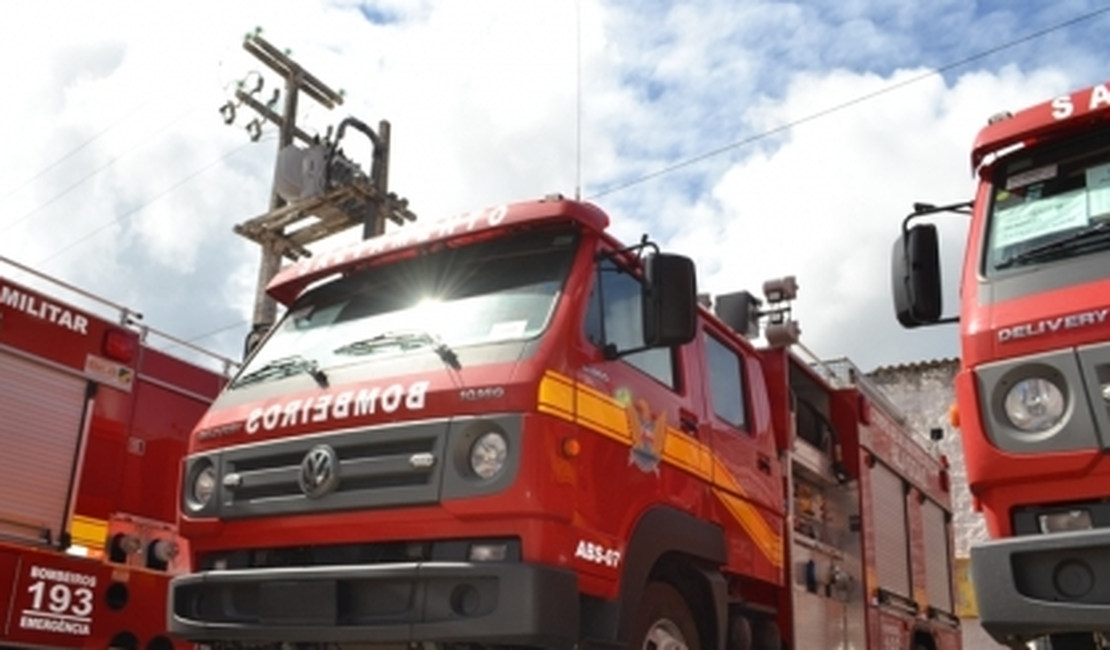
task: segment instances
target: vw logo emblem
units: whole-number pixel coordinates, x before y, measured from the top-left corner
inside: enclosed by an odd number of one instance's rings
[[[337,487],[339,480],[339,462],[337,454],[330,446],[321,444],[314,447],[306,454],[301,463],[298,478],[299,485],[303,493],[310,498],[318,498],[324,496],[333,491]]]

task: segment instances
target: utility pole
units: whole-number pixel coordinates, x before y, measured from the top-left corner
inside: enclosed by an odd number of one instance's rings
[[[244,39],[244,48],[285,80],[283,113],[274,112],[282,91],[275,90],[270,100],[264,104],[255,97],[262,89],[264,82],[260,74],[253,88],[248,90],[242,83],[235,93],[237,104],[230,101],[219,109],[227,124],[234,122],[237,106],[245,105],[259,114],[246,125],[251,140],[259,140],[263,119],[279,126],[279,145],[268,212],[235,226],[235,232],[260,244],[262,250],[252,327],[247,343],[248,352],[276,320],[276,302],[265,293],[266,286],[280,270],[283,257],[294,261],[311,255],[308,244],[354,226],[362,225],[364,238],[384,233],[386,219],[401,224],[417,219],[405,201],[388,190],[390,124],[382,119],[377,132],[353,117],[344,118],[334,135],[330,126],[324,139],[309,135],[295,125],[299,93],[303,92],[326,108],[332,109],[343,103],[343,95],[329,87],[263,38],[257,30]],[[347,128],[358,130],[373,144],[373,158],[369,175],[345,155],[339,145]]]

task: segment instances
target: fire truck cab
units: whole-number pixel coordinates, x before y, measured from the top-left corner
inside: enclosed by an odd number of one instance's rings
[[[1110,629],[1110,369],[1110,266],[1110,88],[1100,83],[1021,111],[996,115],[976,138],[970,162],[979,179],[974,201],[950,206],[918,205],[903,225],[903,237],[895,244],[893,272],[895,307],[899,320],[908,327],[955,320],[942,317],[937,232],[935,224],[908,225],[912,219],[951,209],[970,215],[959,308],[961,363],[956,389],[969,486],[977,507],[983,511],[992,540],[971,548],[972,575],[983,627],[999,642],[1022,648],[1027,640],[1049,634],[1055,650],[1105,647]]]
[[[626,247],[607,233],[608,216],[594,205],[555,197],[483,210],[442,222],[408,227],[285,268],[269,287],[288,310],[197,426],[184,467],[180,503],[182,532],[189,539],[195,573],[173,578],[169,627],[182,638],[215,646],[305,644],[315,647],[421,643],[553,647],[614,645],[754,649],[849,647],[954,650],[959,633],[951,612],[951,581],[926,559],[926,549],[949,558],[948,506],[940,461],[900,440],[907,433],[855,384],[840,386],[780,348],[758,349],[742,335],[759,315],[758,302],[741,296],[719,299],[716,312],[698,306],[692,260],[659,252],[649,240]]]

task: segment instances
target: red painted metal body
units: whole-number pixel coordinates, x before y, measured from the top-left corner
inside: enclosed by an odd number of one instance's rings
[[[790,493],[794,468],[794,381],[802,375],[852,474],[839,483],[831,474],[833,447],[814,449],[813,480],[842,499],[846,509],[826,515],[847,548],[814,562],[826,572],[834,555],[855,572],[838,593],[814,587],[813,599],[843,607],[860,622],[850,630],[830,617],[828,643],[885,648],[863,623],[891,608],[867,604],[882,584],[863,575],[864,544],[849,520],[868,530],[880,525],[860,506],[858,483],[861,453],[904,458],[887,429],[865,434],[859,390],[822,380],[784,350],[760,351],[707,309],[698,310],[695,339],[650,358],[609,354],[591,332],[621,318],[621,311],[593,311],[643,274],[638,258],[605,231],[609,218],[592,204],[546,199],[483,210],[440,224],[410,227],[289,267],[276,277],[269,292],[289,307],[289,314],[197,425],[184,470],[181,529],[189,541],[195,574],[173,579],[171,626],[184,637],[203,642],[304,643],[496,642],[553,646],[629,640],[645,584],[665,580],[679,589],[694,612],[703,647],[725,647],[731,625],[774,622],[791,647],[808,647],[796,636],[807,623],[794,595],[803,579],[795,552]],[[423,306],[435,287],[459,284],[514,255],[528,256],[510,271],[501,269],[481,283],[502,283],[546,265],[563,268],[527,291],[548,291],[549,301],[523,314],[505,301],[477,340],[459,335],[484,315],[468,312],[470,293],[442,308]],[[342,314],[374,291],[391,296],[405,285],[376,285],[374,279],[392,270],[422,290],[403,309],[426,311],[406,323],[342,325]],[[490,430],[506,439],[504,472],[483,478],[474,466],[479,437]],[[951,636],[926,615],[927,603],[909,594],[916,610],[904,616],[906,630],[938,640]],[[947,494],[937,492],[941,464],[927,456],[917,488],[947,507]],[[421,260],[451,260],[487,244],[497,251],[473,266]],[[291,611],[287,603],[310,593],[318,605]],[[523,575],[536,588],[499,593]],[[313,327],[343,333],[322,343]],[[542,262],[527,262],[552,250],[564,251]],[[913,468],[890,461],[898,477]],[[505,556],[486,556],[487,546],[500,547]]]
[[[979,181],[972,212],[962,277],[960,304],[961,369],[955,387],[968,482],[976,507],[983,512],[992,540],[972,548],[972,574],[983,627],[1002,642],[1016,644],[1046,634],[1110,633],[1110,581],[1110,518],[1105,510],[1110,472],[1106,344],[1110,339],[1110,280],[1102,231],[1106,223],[1104,174],[1109,170],[1106,139],[1110,129],[1110,87],[1098,84],[1021,111],[997,116],[977,136],[970,159]],[[1022,427],[1015,422],[1053,412],[1059,406],[1054,421]],[[1053,518],[1064,520],[1065,529],[1047,527]]]
[[[1065,139],[1103,131],[1110,120],[1110,93],[1103,83],[1028,108],[982,129],[975,141],[971,161],[982,179],[975,201],[963,273],[960,314],[962,370],[956,384],[969,484],[993,537],[1013,536],[1011,512],[1019,506],[1046,502],[1106,498],[1105,479],[1110,476],[1110,457],[1096,448],[1037,454],[1010,454],[993,445],[984,429],[983,413],[988,407],[975,383],[974,372],[982,364],[1107,341],[1110,322],[1084,327],[1060,327],[1056,330],[1044,328],[1077,315],[1110,308],[1110,277],[1066,284],[1050,290],[1027,292],[1024,296],[983,305],[981,291],[982,248],[992,202],[990,176],[994,166],[980,166],[990,156],[1021,144],[1026,151],[1035,151]],[[1029,332],[1026,336],[1005,337],[1004,332]]]
[[[186,570],[186,554],[173,555],[181,543],[176,531],[177,476],[190,430],[225,382],[226,372],[155,349],[149,342],[160,334],[123,323],[136,315],[7,260],[0,261],[0,383],[4,384],[0,438],[3,502],[0,509],[0,646],[79,648],[170,648],[164,624],[165,592],[170,574]]]

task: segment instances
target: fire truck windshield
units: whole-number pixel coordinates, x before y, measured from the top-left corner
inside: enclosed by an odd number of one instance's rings
[[[319,370],[422,350],[434,352],[453,368],[461,367],[456,351],[468,346],[534,338],[545,329],[570,267],[578,240],[573,230],[547,230],[526,232],[461,246],[436,246],[421,254],[365,269],[314,288],[300,297],[246,365],[232,388],[287,377],[291,373],[271,373],[261,371],[284,358],[311,359]]]
[[[1091,147],[1089,135],[1082,149],[1067,144],[1030,152],[1019,152],[1002,161],[995,172],[983,270],[989,276],[1008,271],[1110,249],[1110,134],[1102,134],[1100,138],[1106,146]]]

